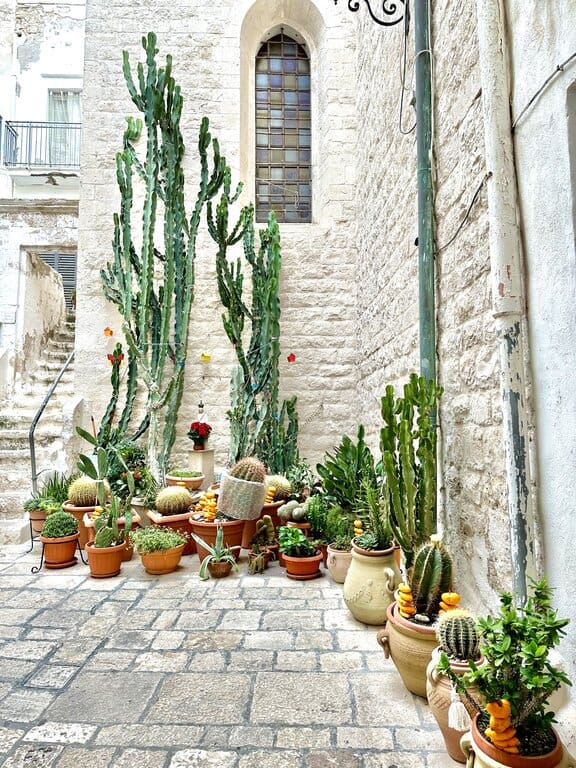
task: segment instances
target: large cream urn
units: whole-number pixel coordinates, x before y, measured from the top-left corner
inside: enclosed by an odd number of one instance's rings
[[[352,614],[357,620],[370,625],[385,625],[388,606],[394,601],[394,592],[402,579],[396,562],[395,548],[384,550],[369,551],[359,548],[353,541],[352,550],[352,559],[344,583],[343,594],[346,605]]]

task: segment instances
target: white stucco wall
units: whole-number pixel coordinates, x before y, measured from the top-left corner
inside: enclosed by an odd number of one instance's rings
[[[576,83],[576,63],[574,59],[566,70],[558,75],[521,119],[515,130],[515,146],[525,252],[529,323],[536,417],[539,501],[544,537],[546,574],[555,590],[555,604],[561,616],[572,618],[562,648],[572,679],[576,681],[576,609],[573,597],[576,590],[576,572],[572,566],[576,526],[576,503],[574,499],[574,480],[576,476],[576,398],[574,392],[574,378],[576,371],[576,265],[574,208],[576,192],[576,162],[573,125],[571,135],[569,121],[575,121],[576,101],[572,90],[572,105],[568,106],[569,89]],[[576,50],[576,9],[573,0],[560,0],[553,4],[541,3],[534,7],[519,0],[508,0],[508,10],[514,78],[512,116],[516,118],[549,75]]]

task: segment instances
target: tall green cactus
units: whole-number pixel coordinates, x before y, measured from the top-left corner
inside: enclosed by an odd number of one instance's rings
[[[431,419],[443,390],[432,381],[427,381],[413,372],[404,388],[404,397],[395,398],[394,387],[388,386],[381,400],[381,412],[385,425],[380,431],[380,445],[384,486],[384,500],[389,508],[390,521],[395,539],[404,552],[407,568],[411,567],[415,551],[436,529],[436,431]]]
[[[175,438],[178,412],[182,397],[189,336],[189,323],[194,294],[194,270],[197,236],[204,205],[217,194],[229,172],[216,140],[211,138],[207,117],[202,120],[199,137],[200,179],[195,203],[189,218],[185,207],[183,162],[184,146],[180,125],[183,101],[181,90],[172,76],[172,59],[168,54],[164,68],[156,65],[156,36],[150,33],[141,41],[147,58],[145,64],[138,63],[136,81],[132,75],[128,53],[124,51],[123,72],[132,101],[143,116],[143,120],[128,118],[124,138],[124,148],[116,157],[117,179],[121,195],[121,210],[114,218],[113,260],[101,273],[105,296],[116,304],[123,319],[122,327],[128,347],[129,367],[133,365],[147,390],[145,419],[136,432],[140,434],[148,427],[148,461],[152,473],[157,479],[164,473]],[[138,249],[133,234],[137,224],[133,221],[134,181],[145,186]],[[129,389],[127,402],[130,412],[122,415],[121,426],[127,428],[136,392]],[[145,126],[145,157],[141,161],[135,149]],[[160,231],[162,225],[163,250],[159,250]],[[211,163],[209,159],[210,145],[212,149]]]
[[[421,614],[431,617],[438,614],[442,593],[451,591],[452,581],[452,560],[450,554],[442,544],[442,538],[437,535],[432,535],[429,542],[421,547],[416,554],[413,570],[410,582],[414,605],[417,615]]]
[[[238,198],[230,195],[230,177],[226,176],[223,193],[214,213],[211,203],[207,207],[209,232],[218,245],[216,265],[219,293],[226,311],[222,315],[224,329],[235,350],[237,361],[231,376],[231,407],[228,413],[231,433],[230,458],[231,464],[248,455],[256,455],[264,462],[270,473],[283,473],[298,460],[298,422],[295,396],[279,404],[280,317],[279,282],[281,263],[280,232],[274,213],[270,213],[267,228],[259,232],[260,244],[257,252],[255,246],[254,212],[252,205],[243,208],[235,225],[229,230],[230,205]],[[242,238],[244,256],[251,270],[252,292],[250,307],[246,304],[243,294],[244,277],[241,258],[229,262],[227,255],[228,248],[236,243]],[[247,350],[243,339],[246,320],[250,322],[251,332]]]

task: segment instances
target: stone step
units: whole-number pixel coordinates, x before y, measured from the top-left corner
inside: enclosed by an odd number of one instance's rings
[[[17,544],[22,543],[28,540],[30,536],[29,531],[29,525],[27,520],[22,517],[17,520],[0,520],[0,545]]]
[[[22,518],[24,514],[23,505],[26,500],[33,494],[27,490],[28,486],[21,492],[15,492],[14,489],[3,492],[0,498],[0,520],[17,520]]]
[[[69,341],[65,340],[51,339],[48,343],[46,347],[47,350],[60,351],[63,353],[65,352],[68,354],[71,352],[74,346],[73,339]]]
[[[28,430],[22,429],[0,429],[0,445],[6,449],[20,447],[28,446]],[[56,427],[52,429],[39,428],[35,432],[35,445],[45,445],[57,439],[61,436],[61,430]]]

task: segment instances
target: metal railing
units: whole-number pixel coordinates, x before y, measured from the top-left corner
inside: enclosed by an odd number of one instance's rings
[[[37,472],[34,436],[36,427],[43,413],[55,390],[66,370],[74,357],[75,352],[73,350],[68,357],[50,388],[41,405],[35,415],[29,430],[29,442],[31,463],[32,481],[32,485],[33,493],[36,494],[38,490],[37,479],[41,473]]]
[[[26,121],[4,121],[3,125],[2,158],[4,167],[21,168],[63,168],[80,169],[81,123],[34,122]]]

